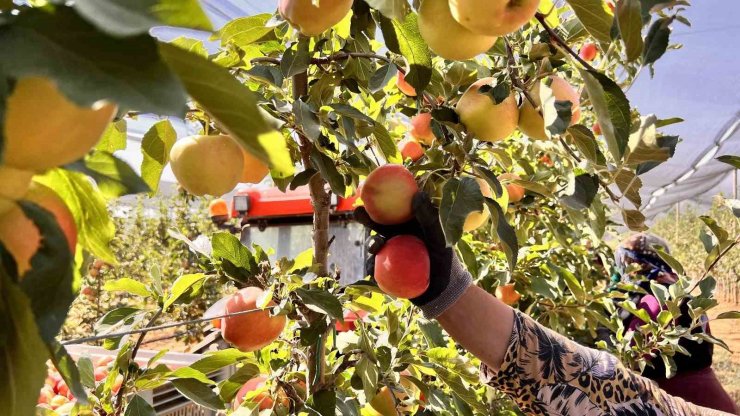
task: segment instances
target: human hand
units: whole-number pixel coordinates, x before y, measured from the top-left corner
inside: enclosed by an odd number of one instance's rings
[[[426,291],[419,296],[409,300],[414,304],[422,309],[426,317],[431,318],[437,317],[454,303],[472,283],[471,275],[464,269],[452,248],[447,246],[444,234],[439,219],[438,209],[433,205],[428,195],[423,192],[419,192],[413,196],[412,206],[415,217],[406,223],[395,225],[384,225],[374,222],[369,216],[364,207],[358,207],[354,212],[354,219],[377,233],[368,240],[368,251],[372,254],[366,263],[366,274],[374,276],[375,256],[387,240],[398,235],[414,235],[423,241],[428,251],[430,262],[430,283]]]

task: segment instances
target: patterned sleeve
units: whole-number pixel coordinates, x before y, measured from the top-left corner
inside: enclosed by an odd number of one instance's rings
[[[510,344],[499,372],[482,365],[481,376],[485,383],[510,395],[524,413],[536,415],[575,415],[579,416],[602,415],[626,416],[665,415],[728,415],[724,413],[699,407],[667,394],[650,381],[625,368],[614,356],[605,352],[584,347],[542,326],[517,310]]]

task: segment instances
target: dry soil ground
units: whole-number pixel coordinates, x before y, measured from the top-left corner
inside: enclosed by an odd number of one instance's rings
[[[740,322],[737,320],[715,320],[710,323],[712,334],[725,341],[732,351],[731,353],[720,347],[715,347],[714,362],[713,366],[726,390],[731,394],[735,401],[740,407]],[[723,312],[735,310],[740,310],[740,305],[733,305],[724,303],[713,309],[710,315],[713,317]]]

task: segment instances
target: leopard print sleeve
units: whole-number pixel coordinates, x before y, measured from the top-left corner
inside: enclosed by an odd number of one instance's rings
[[[625,416],[674,415],[728,415],[717,411],[701,408],[667,394],[650,381],[625,368],[614,356],[602,351],[584,347],[544,327],[520,312],[516,310],[514,326],[509,346],[500,370],[496,372],[483,364],[480,375],[485,383],[510,395],[524,413],[535,415],[573,415],[580,416],[603,415]]]

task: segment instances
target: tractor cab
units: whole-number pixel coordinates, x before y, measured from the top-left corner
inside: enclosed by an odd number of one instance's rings
[[[312,246],[312,222],[313,210],[308,187],[304,186],[284,192],[277,188],[256,185],[241,189],[234,194],[231,203],[230,215],[241,223],[240,240],[246,247],[256,243],[269,252],[271,261],[283,257],[293,258]],[[351,216],[357,196],[345,198],[332,195],[329,231],[330,244],[328,265],[330,272],[339,271],[340,284],[347,285],[363,278],[366,253],[364,246],[366,231],[363,225],[355,222]]]

